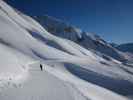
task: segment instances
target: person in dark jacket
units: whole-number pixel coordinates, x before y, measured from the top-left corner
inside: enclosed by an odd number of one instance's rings
[[[41,63],[40,66],[41,71],[43,71],[43,67]]]

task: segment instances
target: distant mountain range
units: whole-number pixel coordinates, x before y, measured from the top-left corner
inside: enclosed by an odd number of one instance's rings
[[[126,52],[128,52],[133,53],[133,43],[125,43],[127,44],[122,44],[117,46],[116,48],[121,51]]]

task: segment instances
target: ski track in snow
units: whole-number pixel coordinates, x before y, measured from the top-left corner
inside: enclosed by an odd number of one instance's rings
[[[44,69],[45,70],[41,71],[38,63],[38,66],[30,66],[27,73],[30,73],[27,75],[29,75],[28,79],[20,86],[16,84],[13,85],[13,87],[8,86],[8,88],[2,91],[0,97],[3,100],[8,100],[10,97],[10,100],[30,100],[28,99],[35,100],[44,100],[42,99],[53,100],[68,100],[68,97],[65,97],[67,93],[68,95],[69,93],[69,97],[72,96],[69,100],[82,100],[80,99],[74,99],[75,97],[76,96],[72,93],[77,92],[78,96],[84,100],[107,100],[107,99],[108,95],[110,97],[110,92],[108,91],[91,84],[79,79],[68,72],[64,72],[60,70],[58,70],[43,63]],[[59,87],[60,89],[63,84],[63,88],[67,88],[64,90],[68,91],[63,94],[64,99],[62,97],[57,98],[56,95],[58,95],[59,94],[55,92],[57,91],[59,92]],[[112,93],[112,94],[111,95],[115,95],[110,98],[108,98],[108,100],[119,100],[117,99],[123,100],[127,100],[123,98],[122,97]],[[51,81],[51,77],[55,79],[57,83]],[[52,89],[48,90],[49,84]],[[53,97],[52,99],[49,95],[52,95]],[[70,90],[74,91],[74,92],[70,92]],[[108,92],[106,93],[104,95],[104,92]],[[52,86],[56,86],[56,88],[54,87]],[[62,92],[64,91],[60,92],[60,93],[64,93]],[[56,84],[59,83],[60,85]],[[45,91],[43,90],[46,89]],[[90,92],[93,91],[92,93]],[[49,82],[50,81],[52,82]],[[53,89],[54,88],[56,89]],[[70,88],[72,89],[69,89]],[[73,94],[70,94],[71,93]],[[55,98],[54,96],[55,95]]]
[[[0,95],[0,99],[5,100],[30,100],[28,99],[33,100],[81,100],[80,97],[83,100],[87,100],[89,99],[84,99],[83,95],[80,96],[80,92],[76,91],[75,90],[74,86],[71,85],[71,84],[63,82],[64,81],[59,80],[52,75],[48,74],[49,72],[45,71],[47,70],[41,71],[38,67],[40,66],[34,66],[34,68],[30,67],[28,72],[26,73],[29,73],[28,79],[23,83],[22,82],[21,86],[18,84],[13,84],[13,86],[12,86],[8,84],[7,83],[7,87],[1,91]],[[79,98],[75,99],[73,98],[76,98],[76,94],[75,96],[73,93],[74,92],[79,95],[78,96]],[[57,97],[56,95],[62,95]],[[51,87],[51,89],[48,88]],[[63,90],[60,89],[63,88]],[[58,92],[58,93],[56,92],[57,90]],[[51,94],[52,96],[52,97],[50,96]],[[65,89],[65,94],[64,92]],[[72,89],[69,89],[70,88]],[[73,94],[70,94],[71,93]]]

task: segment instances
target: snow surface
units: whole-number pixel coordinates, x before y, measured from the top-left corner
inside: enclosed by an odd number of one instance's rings
[[[80,29],[76,27],[63,22],[63,21],[57,19],[46,15],[41,15],[39,16],[33,16],[33,18],[39,22],[46,30],[52,34],[62,38],[68,39],[75,42],[81,46],[82,46],[87,49],[89,50],[91,49],[95,51],[96,52],[100,52],[100,54],[108,55],[109,56],[113,58],[123,62],[124,61],[130,60],[130,58],[125,57],[128,56],[121,52],[117,50],[117,49],[110,45],[111,44],[105,41],[99,36],[94,33],[87,32]]]
[[[116,63],[110,62],[97,55],[92,52],[69,40],[58,37],[48,32],[38,23],[30,17],[23,14],[19,12],[19,13],[7,4],[4,1],[0,0],[0,100],[128,100],[126,97],[109,90],[101,86],[94,84],[75,75],[67,68],[67,64],[71,65],[71,67],[79,68],[83,68],[107,77],[117,80],[121,80],[128,81],[133,84],[133,77],[132,75],[133,69],[122,65],[120,63]],[[40,64],[43,64],[44,71],[40,71]],[[126,94],[129,96],[132,94]],[[105,64],[99,63],[104,62]]]

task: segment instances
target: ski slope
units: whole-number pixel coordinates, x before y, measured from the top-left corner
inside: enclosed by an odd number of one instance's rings
[[[112,79],[119,80],[129,81],[131,84],[133,81],[133,77],[132,75],[133,69],[120,64],[122,63],[114,59],[114,62],[110,62],[106,60],[92,52],[69,40],[58,37],[48,32],[37,22],[30,17],[19,12],[8,5],[4,1],[0,0],[0,59],[0,99],[3,100],[62,100],[128,100],[126,97],[98,85],[94,84],[79,77],[75,75],[71,71],[67,69],[67,64],[72,64],[71,68],[75,65],[80,66],[74,68],[83,68],[94,72]],[[39,64],[43,64],[45,70],[40,72]],[[107,63],[103,65],[101,62]]]

